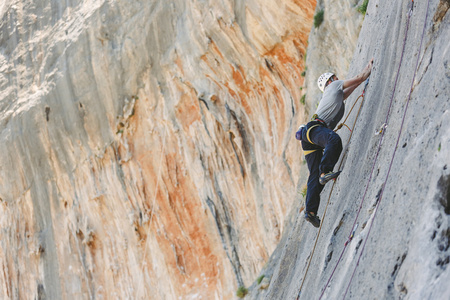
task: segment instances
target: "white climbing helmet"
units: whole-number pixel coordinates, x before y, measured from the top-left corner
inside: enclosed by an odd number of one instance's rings
[[[330,73],[324,73],[319,77],[317,82],[320,90],[323,92],[324,92],[325,86],[327,82],[331,77],[335,75],[336,74]]]

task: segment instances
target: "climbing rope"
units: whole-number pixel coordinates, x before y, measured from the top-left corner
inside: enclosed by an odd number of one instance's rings
[[[349,128],[350,132],[350,135],[347,141],[347,144],[349,144],[351,138],[353,133],[353,129],[355,128],[356,122],[360,113],[361,109],[364,99],[366,89],[368,85],[369,79],[368,77],[365,83],[364,88],[362,93],[356,100],[348,114],[343,123],[346,121],[358,100],[362,99],[359,109],[352,127],[352,129]],[[312,252],[309,259],[305,273],[301,285],[299,289],[299,293],[297,297],[297,300],[298,300],[307,275],[318,240],[322,227],[323,221],[322,221],[319,228],[315,241]],[[322,216],[322,220],[324,220],[327,210],[331,197],[332,192],[336,183],[336,181],[334,181],[331,189],[329,195],[327,203],[325,207],[324,212]],[[344,160],[341,160],[341,161],[338,168],[340,170]],[[336,131],[340,129],[339,127]],[[342,123],[341,126],[342,128]]]
[[[383,183],[381,192],[374,212],[374,216],[371,221],[367,234],[355,267],[343,297],[344,300],[349,289],[355,274],[366,245],[369,236],[381,202],[383,195],[384,190],[386,186],[390,173],[399,143],[405,120],[410,101],[416,75],[421,52],[424,38],[428,16],[429,6],[430,0],[427,0],[427,7],[425,15],[425,18],[422,35],[417,57],[416,64],[406,105],[405,108],[399,132],[394,150],[386,177],[384,183]],[[409,15],[413,14],[412,13],[413,5],[412,6]]]
[[[376,163],[381,147],[382,142],[385,132],[386,131],[382,130],[380,139],[377,151],[368,182],[366,186],[364,194],[349,236],[334,268],[331,275],[322,291],[319,300],[323,297],[324,293],[332,278],[342,258],[347,246],[352,239],[356,230],[358,218],[367,193],[368,187],[371,180]],[[405,33],[401,55],[394,86],[388,110],[385,124],[389,122],[390,113],[397,85],[404,53],[409,26],[410,18],[412,14],[412,10],[415,2],[412,0],[412,5],[408,14]],[[323,222],[322,220],[316,239],[302,282],[297,299],[299,299],[301,291],[307,275],[309,268],[317,243],[321,230]],[[339,130],[344,124],[351,132],[349,139],[350,142],[353,131],[345,124],[348,117],[359,99],[360,98],[364,99],[365,91],[368,83],[368,79],[361,96],[357,98],[350,111],[343,123],[339,124],[337,129],[335,131]],[[353,278],[367,240],[367,236],[362,250],[348,286],[344,298],[345,298],[350,285]],[[330,191],[328,200],[322,218],[324,220],[333,189],[334,189],[335,181]],[[362,106],[362,102],[361,104],[353,127],[354,128]],[[368,236],[376,215],[376,210],[370,226]],[[382,195],[381,193],[376,209],[378,208]],[[339,170],[343,161],[342,159],[339,168]],[[395,150],[396,151],[399,139],[397,143]],[[409,103],[410,95],[408,98],[408,105]],[[406,114],[407,105],[404,113]],[[402,120],[402,129],[404,120]],[[390,165],[388,176],[391,168]],[[428,13],[428,5],[427,7],[427,15]],[[398,138],[400,138],[401,130]],[[385,184],[384,183],[383,189],[384,191]],[[420,49],[422,45],[422,40],[421,42]],[[416,70],[413,76],[415,77]],[[391,166],[393,159],[392,157]],[[423,34],[422,39],[423,41]],[[411,91],[412,93],[412,86]]]
[[[356,229],[357,225],[357,221],[364,201],[366,196],[369,184],[371,180],[381,146],[384,135],[384,130],[381,131],[381,138],[379,142],[378,148],[369,178],[357,215],[353,224],[351,232],[346,242],[339,258],[334,269],[333,270],[330,277],[322,291],[321,295],[319,299],[323,297],[324,293],[330,282],[342,258],[348,244],[352,239]],[[371,229],[374,220],[380,203],[381,202],[382,194],[386,185],[387,181],[398,144],[402,130],[404,121],[412,90],[412,85],[408,99],[398,137],[396,146],[393,155],[389,169],[385,182],[382,187],[382,190],[379,196],[374,217],[371,222],[368,233],[356,265],[351,277],[349,284],[344,295],[344,299],[345,298],[357,268]],[[392,105],[395,92],[398,80],[400,68],[402,63],[403,55],[405,47],[410,18],[411,14],[412,16],[413,2],[410,10],[409,10],[402,52],[398,70],[391,98],[387,116],[385,125],[388,121],[390,116],[390,110]],[[420,53],[422,45],[423,36],[422,34],[421,46],[420,44],[419,53]],[[416,68],[414,74],[413,83],[417,69],[417,63]],[[427,15],[428,13],[428,5],[427,7]],[[426,26],[426,19],[425,24]]]
[[[352,106],[346,117],[342,123],[340,123],[334,131],[335,132],[336,132],[342,128],[344,126],[346,126],[349,130],[351,133],[352,131],[346,123],[347,120],[356,104],[358,103],[359,99],[363,99],[364,97],[366,88],[369,82],[369,78],[368,78],[365,83],[365,85],[362,93],[356,100]],[[362,106],[362,100],[361,102],[357,116],[358,114],[359,116],[359,112]]]

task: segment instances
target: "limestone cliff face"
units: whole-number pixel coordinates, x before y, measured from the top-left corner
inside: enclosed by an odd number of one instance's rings
[[[342,172],[335,184],[327,184],[321,195],[320,215],[323,222],[320,231],[304,221],[301,215],[296,214],[289,228],[262,274],[271,279],[267,291],[252,290],[252,298],[282,299],[449,299],[450,257],[450,103],[449,96],[450,78],[449,45],[450,27],[449,0],[413,1],[370,1],[347,74],[351,76],[358,74],[373,56],[375,62],[359,117],[354,110],[349,119],[350,126],[356,120],[356,126],[350,140],[350,133],[345,127],[338,132],[344,142],[344,150],[338,163]],[[346,114],[362,92],[362,85],[346,101]],[[334,56],[326,58],[322,56],[321,61],[334,61]]]
[[[281,238],[285,218],[294,198],[301,151],[293,138],[296,127],[303,121],[299,87],[303,84],[304,55],[315,4],[313,0],[268,1],[264,0],[232,1],[34,1],[5,0],[0,5],[0,236],[0,287],[5,299],[177,299],[231,299],[238,286],[251,284]]]
[[[308,113],[312,115],[321,96],[321,92],[317,85],[317,79],[323,73],[328,72],[332,72],[342,79],[346,78],[356,45],[363,20],[363,16],[358,12],[357,7],[363,3],[363,0],[341,1],[319,0],[317,4],[315,12],[316,14],[323,11],[323,22],[316,28],[314,25],[309,36],[306,63],[307,69],[303,88],[303,92],[308,109]],[[353,76],[356,74],[349,74]]]

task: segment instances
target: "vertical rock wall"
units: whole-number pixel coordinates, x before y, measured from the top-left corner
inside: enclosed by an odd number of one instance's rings
[[[31,1],[6,0],[0,4],[0,214],[0,288],[5,298],[91,299],[96,298],[168,299],[187,298],[230,299],[239,285],[251,284],[280,239],[284,220],[294,198],[300,148],[292,137],[305,108],[299,103],[305,48],[316,1],[291,0],[280,2],[262,0],[236,1]]]
[[[348,124],[357,123],[350,140],[350,133],[345,127],[338,132],[344,142],[344,150],[337,165],[342,171],[335,184],[327,184],[321,195],[321,204],[318,213],[322,220],[320,231],[298,216],[294,225],[286,231],[286,237],[276,250],[277,258],[265,299],[384,299],[449,299],[450,261],[450,212],[449,208],[450,190],[450,101],[449,97],[450,77],[449,49],[450,19],[448,0],[407,1],[390,1],[370,0],[348,73],[352,75],[361,71],[370,58],[374,57],[374,66],[358,119],[355,109],[350,116]],[[347,113],[362,92],[362,85],[346,101]]]

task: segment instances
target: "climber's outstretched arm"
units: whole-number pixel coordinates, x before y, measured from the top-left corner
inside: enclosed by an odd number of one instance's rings
[[[344,96],[344,100],[365,80],[368,78],[371,72],[373,64],[373,58],[372,58],[362,72],[356,76],[350,79],[346,80],[344,80],[343,87]]]

